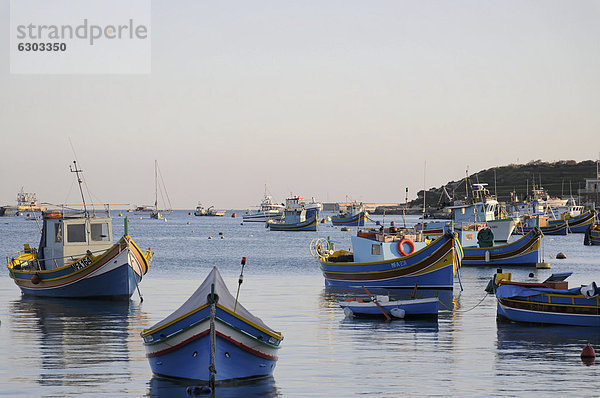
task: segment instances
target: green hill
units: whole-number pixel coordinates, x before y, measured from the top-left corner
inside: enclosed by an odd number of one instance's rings
[[[578,189],[585,187],[585,178],[593,178],[596,174],[596,161],[588,160],[580,162],[568,160],[549,163],[538,160],[523,164],[515,164],[483,170],[468,176],[468,191],[472,193],[473,183],[488,183],[487,187],[492,194],[496,193],[500,202],[507,202],[511,200],[511,192],[516,192],[520,201],[530,194],[534,183],[537,187],[542,186],[551,196],[562,197],[577,197]],[[460,180],[449,182],[441,187],[428,190],[426,194],[426,202],[428,207],[441,207],[451,204],[452,200],[464,199],[466,194],[465,177]],[[423,189],[417,193],[418,198],[410,203],[409,206],[422,206],[423,200]]]

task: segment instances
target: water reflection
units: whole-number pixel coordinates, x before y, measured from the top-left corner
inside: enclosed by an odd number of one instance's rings
[[[27,355],[20,355],[17,360],[17,367],[33,372],[29,376],[35,378],[40,386],[74,386],[91,388],[102,385],[128,382],[132,377],[129,369],[130,351],[128,344],[129,329],[131,320],[139,315],[139,306],[132,302],[123,302],[92,300],[76,300],[28,297],[24,296],[19,300],[12,301],[9,306],[10,328],[14,343],[26,348]],[[60,391],[53,388],[54,393]],[[20,377],[17,372],[15,379]]]
[[[600,335],[596,328],[564,326],[533,326],[502,321],[498,321],[497,326],[497,354],[500,361],[525,359],[532,360],[562,360],[568,357],[579,356],[582,350],[588,342],[595,347],[599,347],[600,341]]]
[[[250,381],[239,382],[217,385],[214,396],[221,398],[233,397],[277,397],[281,396],[276,386],[274,378],[271,377]],[[150,380],[148,397],[180,397],[201,396],[210,397],[210,394],[194,395],[192,388],[200,386],[196,383],[198,382],[181,380],[176,380],[154,377]]]

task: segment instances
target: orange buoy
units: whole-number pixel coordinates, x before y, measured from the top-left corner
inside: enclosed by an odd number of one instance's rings
[[[231,215],[232,218],[236,218],[237,216],[235,212],[234,211]]]
[[[593,365],[595,361],[595,352],[592,346],[588,343],[583,349],[581,353],[581,359],[583,363],[587,366]]]
[[[192,215],[191,211],[190,213],[189,211],[188,215]]]
[[[320,222],[323,223],[327,222],[326,221],[324,217]]]
[[[41,281],[41,279],[37,273],[33,275],[31,279],[31,282],[36,285],[40,283]]]

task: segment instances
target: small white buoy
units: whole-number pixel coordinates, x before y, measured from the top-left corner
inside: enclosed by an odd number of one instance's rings
[[[346,307],[344,309],[344,313],[346,317],[350,318],[354,316],[353,312],[350,308]]]
[[[390,314],[396,318],[403,319],[405,316],[405,310],[400,308],[393,308],[390,310]]]
[[[141,215],[139,218],[140,220],[144,218],[142,217]]]
[[[251,234],[250,233],[249,237],[253,237],[255,235]]]

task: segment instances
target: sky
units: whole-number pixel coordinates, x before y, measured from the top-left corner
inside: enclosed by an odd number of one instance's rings
[[[192,210],[200,201],[207,207],[242,209],[260,204],[266,184],[275,201],[281,202],[292,193],[322,201],[403,202],[406,186],[411,200],[422,187],[432,188],[486,168],[540,159],[545,161],[598,159],[600,148],[600,1],[420,1],[236,1],[212,2],[195,0],[151,1],[151,74],[34,75],[9,73],[9,0],[0,0],[0,205],[15,204],[19,189],[36,193],[40,201],[54,204],[80,202],[69,166],[76,156],[94,202],[135,205],[150,204],[154,202],[154,163],[157,159],[172,207]]]

